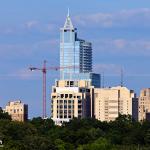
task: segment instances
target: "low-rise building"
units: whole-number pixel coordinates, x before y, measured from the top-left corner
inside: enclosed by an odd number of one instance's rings
[[[118,86],[117,87],[107,88],[95,88],[94,91],[94,97],[95,109],[94,114],[96,119],[103,121],[112,121],[116,119],[119,115],[120,114],[132,115],[132,106],[133,100],[135,97],[134,91],[132,90],[127,89],[126,87]]]
[[[57,125],[61,125],[64,122],[68,122],[70,119],[77,118],[92,117],[92,113],[94,112],[93,107],[94,105],[92,99],[93,101],[93,88],[91,85],[91,81],[80,80],[80,81],[59,80],[58,80],[52,88],[51,101],[51,117]]]
[[[150,88],[144,88],[146,89],[142,89],[140,93],[139,100],[139,116],[138,114],[139,121],[142,121],[147,119],[148,121],[150,117],[149,118],[150,114],[149,116],[150,112]]]
[[[8,103],[5,108],[4,111],[7,112],[8,112],[8,113],[11,117],[13,121],[19,121],[23,122],[27,120],[28,118],[28,105],[23,103],[19,100],[17,101],[12,101],[8,102]]]

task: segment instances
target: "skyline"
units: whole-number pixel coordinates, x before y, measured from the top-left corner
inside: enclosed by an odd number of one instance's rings
[[[86,1],[87,5],[83,6],[85,1],[81,2],[78,0],[70,2],[68,0],[52,2],[48,1],[42,2],[39,0],[20,2],[17,0],[10,2],[7,0],[5,2],[1,2],[0,11],[1,20],[0,31],[0,46],[1,64],[0,88],[1,92],[0,97],[1,101],[0,106],[4,107],[9,100],[21,99],[25,103],[29,104],[29,112],[30,117],[37,116],[41,116],[42,108],[40,105],[42,105],[42,73],[37,72],[33,73],[27,69],[31,66],[42,66],[45,58],[48,62],[47,66],[59,66],[59,45],[60,29],[64,24],[67,13],[67,9],[69,4],[71,18],[74,25],[78,30],[78,36],[85,39],[93,43],[93,71],[97,73],[105,72],[105,86],[115,86],[120,84],[120,68],[124,67],[124,82],[127,87],[134,90],[139,96],[139,90],[143,88],[149,87],[150,72],[147,68],[150,64],[149,59],[150,55],[150,37],[148,33],[150,26],[150,2],[147,0],[140,2],[140,0],[131,0],[116,2],[112,1],[108,2],[101,1],[99,2],[95,0],[91,3],[90,0]],[[49,115],[50,105],[50,101],[51,85],[53,85],[56,78],[59,79],[59,72],[52,71],[47,74],[47,111]],[[78,6],[79,1],[82,5]],[[129,7],[128,4],[132,4]]]

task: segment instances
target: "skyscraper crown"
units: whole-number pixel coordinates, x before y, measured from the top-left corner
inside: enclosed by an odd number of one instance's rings
[[[69,30],[73,30],[74,28],[70,17],[69,10],[68,8],[68,12],[66,20],[64,25],[64,29]]]

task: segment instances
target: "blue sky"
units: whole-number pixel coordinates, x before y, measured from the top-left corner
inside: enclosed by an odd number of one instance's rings
[[[0,74],[0,106],[4,107],[8,101],[13,100],[20,99],[25,103],[29,104],[29,116],[32,117],[41,115],[42,103],[42,73],[38,72],[31,72],[27,69],[30,65],[35,66],[41,66],[44,59],[48,61],[48,66],[59,66],[59,28],[63,26],[67,13],[68,6],[70,8],[70,12],[73,24],[78,30],[78,36],[92,42],[93,46],[93,55],[94,71],[98,73],[104,72],[105,76],[105,86],[115,86],[119,84],[120,80],[120,68],[124,68],[124,83],[129,89],[134,89],[138,96],[140,89],[150,87],[150,69],[149,71],[150,59],[150,0],[111,0],[107,1],[103,0],[60,0],[51,1],[53,0],[12,0],[14,1],[6,0],[0,0],[0,65],[1,69]],[[51,87],[54,83],[55,79],[59,77],[59,72],[51,71],[47,73],[47,111],[49,115],[50,109],[50,97]]]

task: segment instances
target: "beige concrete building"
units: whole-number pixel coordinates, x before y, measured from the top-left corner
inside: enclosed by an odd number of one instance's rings
[[[96,119],[103,121],[107,121],[114,120],[118,117],[119,114],[124,114],[128,115],[128,114],[132,115],[132,102],[135,97],[135,95],[133,91],[126,88],[127,87],[116,86],[118,87],[106,88],[95,88],[94,91],[94,98],[95,96],[94,103],[95,109],[94,114]]]
[[[56,124],[61,125],[63,121],[64,122],[68,122],[71,119],[75,117],[80,118],[88,117],[92,117],[92,115],[94,112],[93,96],[93,88],[90,81],[86,81],[82,80],[78,81],[58,80],[60,81],[56,81],[55,86],[52,87],[51,100],[51,117],[54,121]]]
[[[138,117],[139,121],[145,120],[150,118],[148,116],[150,113],[150,88],[145,88],[147,89],[142,89],[140,93],[139,102],[139,113]]]
[[[14,101],[8,102],[8,103],[5,108],[4,111],[7,112],[8,112],[8,113],[11,117],[13,121],[19,121],[23,122],[27,120],[28,118],[28,105],[27,105],[23,103],[19,100],[18,101]]]

